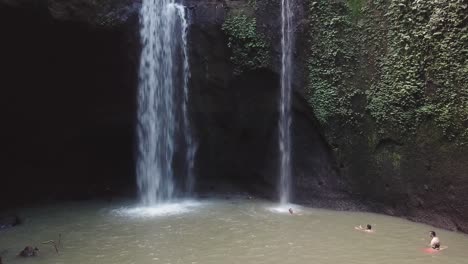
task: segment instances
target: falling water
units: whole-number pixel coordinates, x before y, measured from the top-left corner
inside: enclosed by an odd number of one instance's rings
[[[193,178],[191,171],[193,167],[193,156],[195,151],[187,113],[189,68],[187,42],[187,34],[188,24],[186,19],[184,7],[172,0],[144,0],[140,14],[141,26],[142,51],[140,64],[138,106],[138,125],[137,129],[138,143],[137,171],[138,185],[142,202],[147,205],[153,205],[163,201],[167,201],[174,197],[176,188],[174,180],[173,163],[175,149],[181,144],[177,140],[179,126],[183,128],[182,135],[185,139],[187,147],[186,163],[188,167],[186,174],[190,174],[186,180],[189,186],[193,185]],[[184,95],[181,100],[180,92]]]
[[[193,137],[192,130],[188,115],[189,93],[188,87],[189,87],[190,70],[189,66],[188,45],[187,40],[188,26],[188,22],[185,18],[186,16],[184,7],[181,5],[176,5],[179,16],[181,19],[181,30],[183,66],[183,101],[182,105],[183,117],[183,135],[186,141],[186,153],[185,157],[186,167],[186,191],[189,195],[192,193],[195,179],[194,176],[194,167],[195,155],[197,147]]]
[[[290,0],[282,0],[281,5],[282,33],[282,39],[281,44],[282,48],[281,71],[281,92],[280,107],[279,130],[280,163],[280,180],[279,184],[280,198],[280,202],[284,204],[288,203],[290,199],[291,179],[291,138],[290,134],[291,116],[291,96],[292,56],[293,37],[292,32],[292,17],[293,15],[290,4]]]

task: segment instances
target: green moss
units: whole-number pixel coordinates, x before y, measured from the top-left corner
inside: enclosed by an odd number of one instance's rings
[[[322,0],[323,1],[311,1],[309,7],[309,22],[310,56],[308,60],[308,85],[307,89],[308,100],[314,110],[316,116],[322,125],[329,129],[329,136],[333,136],[334,132],[330,130],[338,128],[345,125],[354,125],[360,114],[353,107],[353,98],[358,97],[361,91],[353,86],[353,82],[356,72],[358,45],[357,40],[354,34],[355,26],[349,13],[349,6],[345,3]]]
[[[392,152],[391,155],[392,164],[394,169],[399,169],[401,165],[401,154],[400,154],[396,152]]]
[[[362,10],[363,5],[364,5],[363,0],[347,0],[347,3],[351,13],[353,17],[357,19],[358,18],[361,16]]]
[[[269,48],[263,36],[257,31],[256,24],[256,19],[243,14],[237,14],[235,15],[231,15],[227,18],[222,27],[223,30],[228,37],[228,45],[232,51],[231,61],[234,66],[234,73],[239,74],[245,71],[268,66],[269,58]]]
[[[248,0],[248,5],[254,9],[257,9],[257,0]]]
[[[422,1],[394,0],[390,4],[386,15],[388,26],[387,41],[388,49],[381,64],[381,73],[377,80],[372,84],[368,97],[369,103],[368,109],[383,130],[402,135],[414,132],[421,123],[430,120],[436,121],[437,126],[442,129],[446,137],[451,140],[464,141],[468,139],[468,129],[466,125],[468,118],[468,66],[466,61],[468,57],[467,4],[457,0],[439,1],[432,0]]]
[[[307,97],[326,133],[337,137],[336,132],[348,128],[360,127],[366,118],[361,117],[369,115],[375,124],[374,128],[381,137],[388,137],[410,141],[423,123],[435,123],[447,140],[454,141],[459,145],[468,144],[468,41],[468,5],[466,1],[450,0],[445,1],[433,0],[420,1],[412,0],[354,0],[340,1],[310,0],[308,13],[310,50],[308,66],[308,77]]]
[[[401,150],[399,149],[388,148],[384,148],[375,153],[374,154],[373,159],[374,157],[373,162],[379,169],[380,170],[384,170],[386,174],[387,173],[390,173],[391,176],[397,178],[401,170],[401,165],[402,155],[400,154]]]
[[[375,149],[376,145],[377,147],[378,141],[378,137],[376,133],[369,133],[367,136],[368,144],[368,148],[371,149]]]

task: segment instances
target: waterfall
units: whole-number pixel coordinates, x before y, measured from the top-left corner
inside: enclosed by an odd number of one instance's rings
[[[292,22],[293,15],[290,4],[290,0],[281,0],[281,26],[282,36],[281,45],[282,49],[281,68],[281,90],[280,107],[279,130],[280,169],[280,178],[279,184],[280,202],[283,204],[288,203],[290,199],[291,185],[291,135],[290,128],[292,119],[291,114],[291,94],[292,86],[291,82],[292,74],[292,49],[293,45]]]
[[[183,135],[186,142],[186,153],[185,157],[186,171],[186,191],[189,195],[193,192],[194,182],[195,182],[194,169],[195,154],[196,152],[197,146],[194,140],[188,114],[189,96],[189,80],[190,76],[189,59],[187,38],[188,30],[188,22],[186,18],[184,6],[180,5],[176,5],[179,16],[181,19],[181,24],[182,34],[181,34],[183,58],[183,101],[182,105],[183,117]]]
[[[195,150],[188,117],[188,90],[189,70],[187,40],[188,25],[184,7],[173,0],[143,0],[140,16],[142,48],[139,73],[138,111],[137,138],[138,142],[137,165],[137,181],[141,200],[146,205],[152,205],[169,200],[175,196],[177,190],[174,178],[173,164],[176,148],[180,147],[185,139],[186,147],[186,162],[187,166],[186,175],[187,188],[193,187],[193,161]]]

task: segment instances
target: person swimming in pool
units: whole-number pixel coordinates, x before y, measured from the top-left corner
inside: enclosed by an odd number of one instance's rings
[[[430,231],[430,235],[431,239],[430,246],[432,249],[440,250],[440,240],[436,235],[435,231]]]
[[[372,230],[372,226],[369,224],[367,224],[365,228],[360,225],[355,227],[356,230],[370,233],[374,232],[374,230]]]

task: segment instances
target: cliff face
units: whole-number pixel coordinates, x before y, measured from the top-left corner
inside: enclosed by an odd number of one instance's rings
[[[351,208],[342,200],[355,199],[379,204],[366,209],[402,216],[448,228],[468,232],[468,177],[467,123],[468,95],[466,62],[467,8],[461,1],[303,0],[294,2],[295,51],[294,55],[293,152],[295,197],[299,201],[328,201],[317,205]],[[64,167],[47,181],[63,181],[62,176],[69,168],[83,168],[81,161],[90,164],[85,172],[76,173],[87,175],[86,186],[104,174],[103,186],[115,172],[110,169],[120,159],[121,179],[130,183],[133,176],[132,150],[138,59],[138,10],[142,1],[100,1],[84,0],[62,1],[0,0],[3,24],[23,23],[25,33],[18,39],[14,29],[7,32],[9,42],[0,44],[6,58],[0,64],[10,77],[7,82],[12,89],[8,89],[7,120],[13,125],[4,132],[12,139],[4,160],[16,160],[11,167],[20,167],[25,155],[17,150],[41,142],[55,142],[48,147],[40,147],[27,158],[36,163],[25,171],[13,169],[18,178],[42,169],[44,175],[58,164]],[[224,181],[274,198],[277,181],[277,130],[280,53],[280,1],[229,1],[189,0],[185,2],[190,18],[191,112],[199,145],[197,168],[200,189],[216,188],[216,183]],[[36,95],[37,103],[22,101],[21,106],[47,117],[45,121],[38,116],[20,117],[13,112],[24,92]],[[34,69],[22,69],[16,59],[20,49],[28,51],[21,59],[33,61]],[[27,138],[30,122],[42,124],[38,138]],[[63,146],[74,146],[75,156],[63,156]],[[40,81],[21,80],[25,70]],[[107,146],[115,146],[118,157],[107,155]],[[42,38],[41,45],[27,45],[35,39],[23,36]],[[41,23],[30,29],[24,21]],[[77,96],[69,97],[67,91],[80,91]],[[47,162],[40,156],[45,148],[48,155]],[[61,109],[62,117],[55,119],[56,109]],[[68,115],[81,122],[68,122]],[[24,16],[7,15],[17,11]],[[108,164],[100,162],[105,156]],[[36,86],[47,87],[37,91]],[[102,153],[91,157],[89,153]]]
[[[33,8],[37,10],[41,9],[47,12],[50,16],[50,17],[59,21],[78,22],[86,24],[92,27],[100,27],[108,29],[122,27],[137,14],[141,5],[141,0],[71,0],[67,1],[45,0],[0,0],[1,5],[19,8]]]
[[[305,37],[309,39],[308,83],[306,87],[306,96],[340,164],[342,175],[346,175],[352,189],[357,195],[387,205],[386,213],[405,216],[416,220],[428,222],[447,228],[467,231],[468,208],[464,204],[468,203],[466,170],[468,166],[467,123],[468,110],[467,53],[467,4],[459,1],[308,1],[308,11],[309,31]]]
[[[199,145],[198,158],[198,177],[201,183],[215,183],[226,179],[244,189],[256,192],[275,199],[277,194],[278,165],[278,136],[279,70],[278,64],[281,47],[274,43],[280,43],[280,37],[275,30],[280,28],[280,22],[271,18],[278,16],[280,10],[277,5],[271,4],[269,14],[256,15],[256,11],[263,10],[260,6],[256,7],[246,1],[187,1],[191,22],[190,32],[191,64],[192,75],[191,84],[191,106]],[[298,200],[307,201],[314,197],[323,199],[322,204],[333,205],[327,201],[347,197],[346,186],[336,171],[334,159],[317,126],[317,122],[300,89],[296,89],[294,96],[294,123],[293,132],[295,149],[294,156],[295,163],[294,172],[297,176],[295,182],[295,193]],[[244,38],[240,36],[244,30],[249,31]],[[300,81],[295,85],[299,88],[304,81]]]

